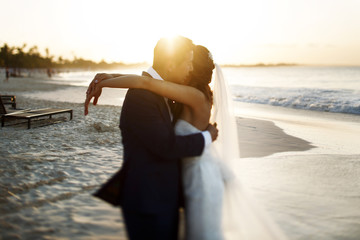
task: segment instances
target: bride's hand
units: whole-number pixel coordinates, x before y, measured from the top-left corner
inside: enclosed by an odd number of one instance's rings
[[[94,78],[90,84],[89,85],[88,90],[87,88],[87,93],[88,93],[94,90],[94,89],[96,85],[97,84],[104,80],[113,78],[113,75],[111,74],[101,73],[97,73],[99,74],[96,74]]]
[[[217,139],[218,135],[218,129],[216,128],[217,124],[215,123],[213,124],[209,124],[206,130],[210,132],[212,139],[212,141],[215,141]]]
[[[84,105],[84,115],[86,116],[88,113],[88,107],[92,98],[94,98],[93,103],[93,105],[96,105],[99,97],[101,97],[100,96],[102,92],[102,88],[98,86],[100,85],[95,85],[93,89],[92,87],[91,90],[86,92],[86,99]]]
[[[94,78],[90,84],[86,92],[87,97],[86,98],[84,106],[85,107],[84,112],[85,115],[89,114],[88,113],[88,106],[93,96],[94,97],[93,104],[94,105],[96,105],[101,94],[101,88],[97,89],[97,86],[101,81],[113,78],[113,75],[104,73],[97,73]]]

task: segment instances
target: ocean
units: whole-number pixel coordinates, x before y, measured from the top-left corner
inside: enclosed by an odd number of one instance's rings
[[[312,67],[299,66],[295,67],[277,67],[255,68],[228,68],[224,69],[224,75],[229,79],[234,95],[235,101],[271,105],[299,109],[303,109],[327,112],[347,113],[354,114],[360,114],[360,67]]]
[[[312,110],[317,111],[356,114],[360,114],[360,67],[351,67],[339,66],[335,67],[315,66],[286,66],[284,67],[227,67],[223,68],[223,73],[231,88],[233,95],[234,101],[249,103],[279,106],[288,108]],[[54,81],[62,84],[66,83],[71,85],[82,86],[87,86],[97,72],[91,71],[77,71],[61,73],[53,77]],[[147,68],[124,68],[114,72],[139,74]],[[109,102],[104,99],[103,104],[119,105],[121,102],[114,102],[113,99]]]

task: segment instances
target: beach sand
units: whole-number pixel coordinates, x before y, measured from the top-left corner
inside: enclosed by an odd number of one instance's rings
[[[101,105],[90,107],[90,114],[86,118],[83,114],[83,104],[86,88],[55,83],[41,76],[34,78],[22,78],[10,79],[8,83],[0,82],[0,94],[12,94],[17,96],[18,108],[70,108],[74,110],[74,118],[70,121],[64,120],[64,116],[54,117],[59,123],[45,126],[48,120],[37,121],[32,129],[26,130],[26,124],[7,123],[0,131],[0,239],[126,239],[123,220],[119,210],[91,196],[91,194],[121,166],[122,160],[121,136],[118,127],[121,106],[107,105],[123,99],[125,91],[110,90],[102,94],[113,95],[99,100]],[[354,141],[360,132],[357,116],[342,116],[334,114],[315,114],[310,112],[241,104],[237,119],[241,157],[241,169],[243,181],[248,183],[254,194],[264,206],[290,239],[360,239],[360,196],[359,189],[360,141]]]

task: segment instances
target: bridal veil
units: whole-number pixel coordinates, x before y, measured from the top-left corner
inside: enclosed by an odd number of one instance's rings
[[[261,206],[254,198],[241,180],[241,162],[239,149],[238,134],[237,126],[233,108],[232,99],[228,84],[223,75],[221,68],[215,63],[215,74],[213,85],[214,102],[211,122],[216,122],[219,130],[219,134],[218,138],[214,143],[214,148],[220,160],[219,164],[222,171],[225,184],[225,191],[223,201],[223,213],[222,226],[225,239],[264,240],[281,240],[286,238],[280,229]]]

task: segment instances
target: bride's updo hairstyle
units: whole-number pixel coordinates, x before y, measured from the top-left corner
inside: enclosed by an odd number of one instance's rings
[[[212,77],[213,70],[215,67],[210,51],[205,47],[197,44],[194,48],[193,65],[193,70],[190,74],[189,86],[192,86],[203,92],[207,98],[212,104],[213,101],[213,94],[211,90],[209,85],[211,81]]]

